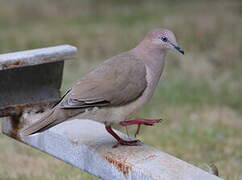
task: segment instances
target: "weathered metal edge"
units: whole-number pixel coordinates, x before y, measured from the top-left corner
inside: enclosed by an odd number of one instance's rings
[[[66,60],[71,59],[76,57],[77,48],[73,46],[69,45],[58,45],[60,46],[55,46],[30,50],[21,51],[17,52],[2,54],[0,56],[0,70],[2,70],[16,68],[27,66],[38,65],[38,64],[49,63],[53,62]]]
[[[19,116],[23,113],[26,108],[31,109],[38,107],[39,108],[41,112],[45,108],[54,106],[59,100],[60,99],[55,99],[57,100],[48,100],[39,102],[35,102],[27,104],[8,105],[8,106],[0,108],[0,119],[1,117],[14,116]]]
[[[173,156],[146,145],[142,143],[138,146],[130,147],[124,146],[116,148],[112,148],[114,141],[112,137],[106,132],[102,124],[93,121],[76,119],[77,120],[68,121],[54,127],[49,130],[42,133],[30,136],[22,136],[20,135],[18,140],[49,154],[78,168],[86,171],[96,176],[106,180],[124,180],[122,179],[137,180],[173,179],[188,180],[222,180],[222,179],[206,172]],[[10,118],[6,118],[2,126],[4,134],[14,137],[10,133],[13,129]],[[122,134],[118,132],[122,136],[126,136]]]

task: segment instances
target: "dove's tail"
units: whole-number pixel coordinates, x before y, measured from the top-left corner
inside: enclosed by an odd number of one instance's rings
[[[27,136],[35,133],[41,132],[50,128],[62,122],[68,118],[69,117],[61,116],[62,113],[59,111],[62,111],[58,108],[54,108],[44,114],[39,120],[28,127],[24,129],[23,128],[22,134]]]

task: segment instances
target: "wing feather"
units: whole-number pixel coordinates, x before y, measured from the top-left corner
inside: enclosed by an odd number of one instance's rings
[[[95,69],[90,72],[79,81],[63,99],[59,105],[63,108],[69,109],[70,108],[80,108],[110,106],[118,106],[126,104],[131,102],[141,96],[147,85],[146,78],[146,69],[144,63],[136,57],[130,53],[124,53],[119,55],[105,61]]]

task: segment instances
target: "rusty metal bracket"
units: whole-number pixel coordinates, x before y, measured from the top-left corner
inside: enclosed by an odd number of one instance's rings
[[[24,108],[36,106],[44,106],[49,105],[53,103],[59,99],[60,94],[60,90],[62,79],[63,68],[64,64],[64,60],[75,58],[77,50],[76,47],[68,45],[61,45],[52,47],[30,50],[4,54],[0,55],[0,117],[9,116],[19,116],[22,112]]]

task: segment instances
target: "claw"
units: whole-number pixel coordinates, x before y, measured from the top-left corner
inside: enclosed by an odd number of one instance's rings
[[[137,129],[135,133],[135,137],[138,135],[141,127],[141,124],[138,124]]]

